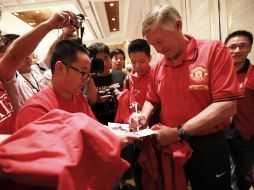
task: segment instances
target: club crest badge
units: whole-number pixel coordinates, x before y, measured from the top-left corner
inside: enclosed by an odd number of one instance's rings
[[[207,90],[208,88],[208,71],[205,67],[199,66],[196,67],[191,69],[190,72],[190,82],[189,89],[192,90]]]
[[[194,82],[199,82],[201,83],[207,81],[208,77],[208,73],[207,69],[201,66],[200,66],[193,68],[190,72],[190,76],[191,80],[196,81]]]

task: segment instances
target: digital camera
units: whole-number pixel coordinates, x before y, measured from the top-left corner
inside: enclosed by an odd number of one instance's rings
[[[72,18],[70,21],[71,25],[72,25],[78,29],[82,26],[82,22],[86,21],[85,20],[85,16],[82,14],[76,14],[73,20]]]

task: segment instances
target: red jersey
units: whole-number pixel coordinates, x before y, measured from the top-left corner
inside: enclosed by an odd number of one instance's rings
[[[136,111],[135,108],[135,103],[137,103],[137,111],[141,111],[142,108],[147,94],[148,89],[148,85],[150,81],[150,69],[145,75],[141,76],[135,76],[133,72],[129,75],[129,82],[124,81],[124,90],[118,97],[118,107],[115,119],[115,122],[122,123],[128,123],[129,116],[134,112]]]
[[[111,131],[95,120],[82,113],[70,113],[56,109],[45,114],[37,120],[27,125],[19,130],[10,137],[0,144],[0,161],[1,175],[3,172],[5,177],[10,177],[14,180],[28,185],[37,186],[49,187],[60,190],[111,190],[115,181],[121,177],[126,169],[128,169],[129,164],[120,157],[121,148],[119,139]],[[22,188],[22,184],[14,189],[28,189]],[[1,189],[6,189],[5,186],[1,186]],[[2,185],[6,182],[2,180]],[[34,190],[39,188],[30,188]]]
[[[0,83],[0,134],[11,134],[14,132],[15,118],[14,110],[12,104],[11,104],[8,96],[7,93],[4,88],[1,82]]]
[[[148,85],[150,81],[150,69],[145,75],[141,76],[135,76],[135,75],[132,71],[129,77],[129,88],[130,92],[133,96],[135,99],[132,101],[136,101],[138,104],[138,109],[139,111],[142,109],[143,105],[144,104],[148,89]],[[124,89],[127,89],[127,85],[124,85]]]
[[[151,81],[147,97],[147,101],[154,103],[161,102],[161,122],[170,127],[176,127],[176,126],[184,123],[198,114],[214,102],[233,100],[243,96],[242,95],[236,76],[232,58],[226,47],[221,43],[216,41],[196,40],[187,34],[186,36],[189,40],[186,51],[181,61],[176,62],[172,62],[163,56],[154,67],[151,76]],[[215,126],[209,129],[205,134],[217,131],[226,125],[223,123],[219,126]]]
[[[15,128],[18,129],[35,120],[52,110],[54,109],[58,109],[66,111],[71,113],[75,113],[79,112],[84,113],[91,117],[95,120],[95,117],[90,108],[87,101],[81,93],[73,96],[72,100],[67,100],[60,95],[55,92],[51,86],[51,85],[48,86],[44,88],[44,89],[33,96],[28,100],[24,103],[24,105],[17,114]]]
[[[241,72],[237,73],[237,75],[240,85],[241,88],[244,93],[245,97],[242,99],[238,100],[237,109],[237,113],[235,116],[233,121],[236,126],[239,130],[243,139],[249,140],[250,138],[254,138],[254,66],[250,64],[247,74],[245,73],[247,72]]]

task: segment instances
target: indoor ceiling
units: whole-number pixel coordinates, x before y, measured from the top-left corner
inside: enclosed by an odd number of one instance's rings
[[[84,0],[0,0],[0,4],[2,7],[2,16],[0,28],[4,33],[15,33],[22,34],[46,19],[56,11],[65,10],[70,10],[77,14],[83,14],[86,18],[84,35],[83,40],[87,43],[97,42],[99,41],[109,44],[123,44],[128,41],[140,36],[141,32],[140,20],[140,15],[146,6],[143,5],[147,3],[148,4],[155,3],[155,0]]]

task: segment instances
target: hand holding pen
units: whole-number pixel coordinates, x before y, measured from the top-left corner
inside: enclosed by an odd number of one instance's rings
[[[141,127],[142,128],[146,128],[147,124],[147,119],[145,115],[143,113],[139,112],[138,111],[137,105],[138,105],[135,101],[134,107],[135,105],[135,112],[131,114],[131,115],[129,119],[129,121],[130,129],[135,131],[139,131]]]

